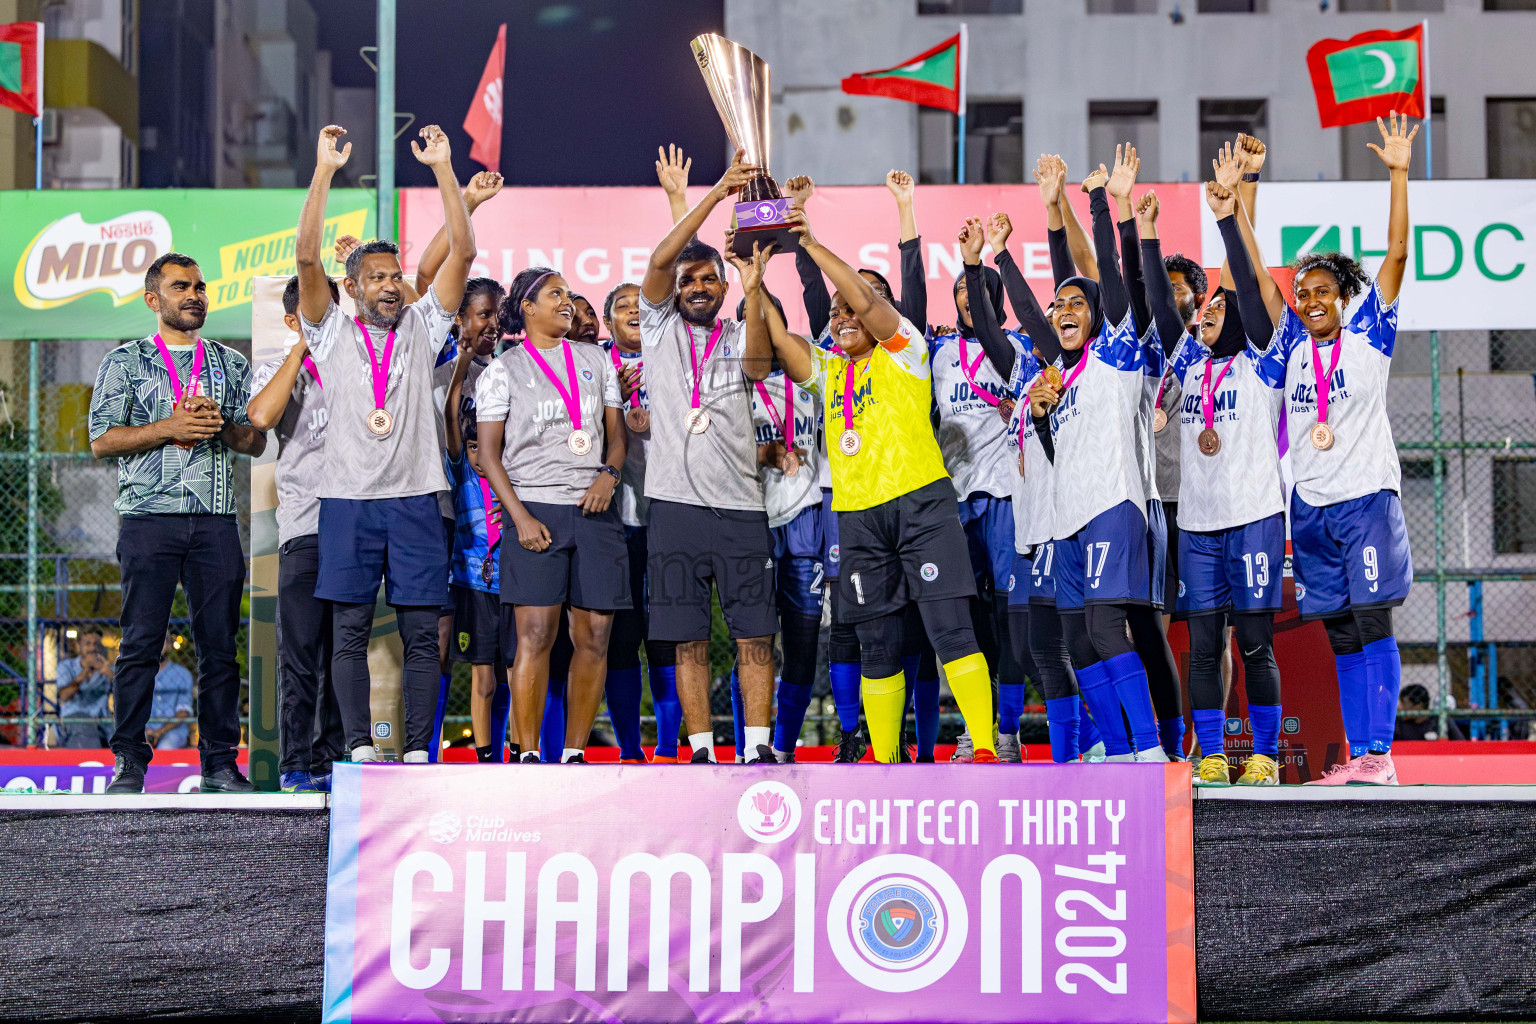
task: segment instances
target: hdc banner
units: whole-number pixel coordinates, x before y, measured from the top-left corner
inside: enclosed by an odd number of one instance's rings
[[[990,1021],[1191,1022],[1195,1019],[1191,808],[1187,765],[1133,765],[928,768],[803,766],[763,772],[739,768],[402,766],[346,764],[334,776],[326,936],[324,1014],[326,1022],[478,1020],[656,1022]]]

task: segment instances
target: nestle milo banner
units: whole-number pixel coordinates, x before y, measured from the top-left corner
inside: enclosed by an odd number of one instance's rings
[[[1191,806],[1185,765],[991,766],[794,766],[765,771],[737,768],[336,765],[327,896],[323,1013],[325,1022],[443,1021],[786,1022],[898,1021],[1193,1022],[1195,1018]]]
[[[182,251],[199,261],[207,280],[210,311],[206,334],[213,337],[249,337],[254,278],[293,273],[296,224],[305,193],[301,190],[230,190],[0,191],[0,253],[9,283],[0,287],[0,337],[116,339],[143,336],[151,319],[142,302],[144,273],[155,258],[169,251]],[[374,230],[373,196],[364,190],[336,190],[330,194],[323,247],[327,259],[338,234],[370,235]]]
[[[1536,307],[1529,299],[1536,282],[1536,180],[1452,180],[1410,182],[1410,251],[1401,294],[1399,329],[1408,330],[1536,329]],[[1388,182],[1343,182],[1267,183],[1260,185],[1256,234],[1268,264],[1286,265],[1310,251],[1341,251],[1361,260],[1373,275],[1386,249],[1389,188]],[[1202,202],[1203,264],[1216,267],[1223,260],[1224,248],[1212,214]]]

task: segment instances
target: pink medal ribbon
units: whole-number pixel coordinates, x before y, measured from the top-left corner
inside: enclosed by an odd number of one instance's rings
[[[1093,340],[1091,341],[1081,350],[1082,354],[1076,366],[1064,377],[1061,389],[1063,395],[1071,387],[1077,378],[1083,371],[1088,363]]]
[[[690,356],[693,374],[691,402],[691,410],[700,410],[700,390],[701,378],[700,371],[701,363],[707,363],[723,332],[723,320],[718,320],[707,342],[702,359],[698,356],[692,327],[687,327],[690,346]]]
[[[1161,380],[1159,388],[1154,403],[1154,409],[1160,408],[1162,399],[1165,393],[1169,375],[1165,374]]]
[[[184,397],[197,394],[201,371],[205,353],[203,340],[199,337],[196,342],[191,371],[191,378],[184,393],[173,356],[158,332],[154,339],[171,381],[175,403],[180,404]]]
[[[972,363],[969,359],[967,342],[964,335],[959,335],[960,364],[965,377],[972,391],[990,406],[997,407],[1000,403],[1000,399],[994,396],[988,391],[978,386],[976,382],[976,373],[986,356],[984,349]]]
[[[611,358],[616,371],[620,373],[623,369],[623,362],[616,344],[609,348]],[[640,409],[640,401],[639,388],[636,388],[628,401],[632,409]]]
[[[1025,387],[1023,395],[1017,407],[1020,411],[1019,417],[1018,444],[1021,460],[1024,450],[1026,429],[1033,419],[1028,398],[1028,391],[1039,382],[1043,374],[1043,370],[1034,376]]]
[[[1315,338],[1311,339],[1313,355],[1313,367],[1316,386],[1316,401],[1319,424],[1326,425],[1328,416],[1328,403],[1332,377],[1337,367],[1342,349],[1342,334],[1335,340],[1328,369],[1326,374],[1322,372],[1320,351]]]
[[[785,413],[781,417],[774,404],[764,382],[756,382],[755,387],[768,411],[770,419],[775,427],[782,434],[786,448],[793,451],[793,444],[795,424],[794,417],[794,384],[785,377]]]
[[[384,410],[389,372],[396,332],[392,329],[388,332],[381,362],[377,355],[367,327],[359,317],[354,319],[364,338],[369,357],[376,410]]]
[[[493,519],[493,512],[496,499],[490,484],[485,478],[481,477],[479,481],[487,527],[488,548],[494,550],[501,537],[500,525]]]
[[[844,427],[846,431],[851,431],[853,427],[853,401],[856,363],[850,359],[845,376],[845,387],[842,399]]]
[[[582,425],[580,403],[580,392],[577,383],[574,356],[569,341],[562,338],[561,344],[570,388],[569,394],[538,349],[530,343],[525,345],[528,352],[554,386],[561,398],[570,418],[573,431],[580,432]]]
[[[1202,384],[1201,406],[1206,430],[1214,430],[1215,402],[1214,397],[1216,392],[1235,361],[1233,356],[1212,382],[1211,369],[1214,358],[1208,358],[1206,362]],[[1162,393],[1160,389],[1159,396],[1159,402]]]
[[[317,368],[310,356],[307,355],[302,358],[303,365],[311,374],[315,381],[317,387],[320,387],[323,391],[323,385]]]

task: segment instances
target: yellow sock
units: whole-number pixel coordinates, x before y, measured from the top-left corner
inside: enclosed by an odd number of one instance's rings
[[[943,668],[951,691],[961,712],[975,750],[996,751],[993,736],[993,713],[990,674],[984,655],[979,652],[943,664]]]
[[[902,673],[878,679],[861,677],[862,701],[868,725],[874,761],[884,763],[897,763],[899,759],[900,730],[905,710],[905,682]]]

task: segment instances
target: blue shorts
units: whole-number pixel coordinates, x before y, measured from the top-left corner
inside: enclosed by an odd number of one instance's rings
[[[986,580],[990,578],[994,595],[1005,595],[1008,576],[1012,571],[1015,552],[1015,532],[1011,499],[978,494],[959,502],[959,517],[965,532],[978,593],[985,593]]]
[[[822,556],[824,545],[823,506],[819,504],[805,508],[784,526],[772,528],[778,607],[781,612],[790,612],[799,616],[820,618],[824,593],[824,578]]]
[[[1126,501],[1096,516],[1073,537],[1057,541],[1055,547],[1056,604],[1059,610],[1070,611],[1081,608],[1087,603],[1103,603],[1149,605],[1151,580],[1148,546],[1149,534],[1146,512],[1132,501]]]
[[[1049,541],[1035,546],[1032,553],[1030,585],[1028,599],[1030,603],[1046,604],[1054,607],[1056,603],[1055,559],[1057,542]]]
[[[838,521],[838,515],[832,508],[832,491],[824,488],[822,502],[822,525],[823,543],[822,562],[825,576],[829,579],[837,579],[840,574],[840,555]]]
[[[1008,606],[1026,606],[1031,602],[1032,579],[1032,561],[1030,556],[1015,552],[1012,569],[1002,590],[1006,592]]]
[[[1277,612],[1281,609],[1281,587],[1285,538],[1284,516],[1281,512],[1262,520],[1221,530],[1206,532],[1180,531],[1178,560],[1179,580],[1176,613],[1179,618],[1211,612],[1228,611],[1248,613]]]
[[[1160,500],[1152,499],[1147,504],[1147,527],[1150,583],[1148,597],[1153,606],[1160,609],[1164,607],[1166,585],[1168,532],[1163,505]]]
[[[318,540],[319,558],[315,598],[346,604],[374,603],[382,577],[385,584],[386,602],[392,606],[430,606],[440,609],[449,602],[448,557],[443,538],[444,523],[434,494],[401,498],[361,499],[320,498]]]
[[[1336,616],[1352,608],[1363,609],[1400,606],[1408,595],[1413,573],[1410,547],[1399,495],[1386,490],[1320,508],[1310,505],[1293,493],[1290,509],[1295,590],[1303,619]]]

